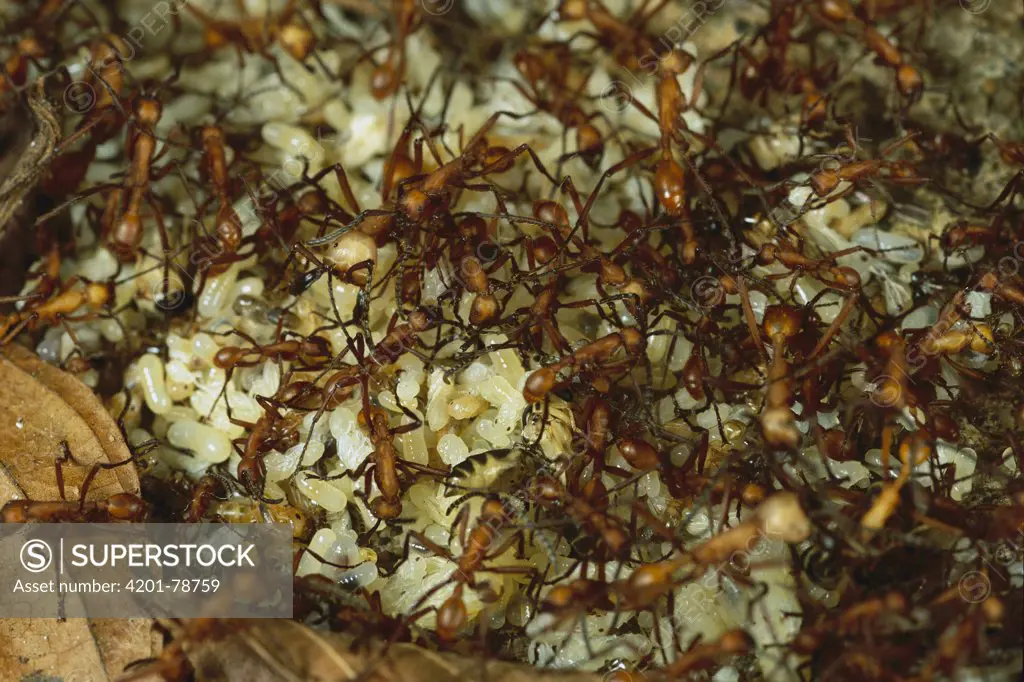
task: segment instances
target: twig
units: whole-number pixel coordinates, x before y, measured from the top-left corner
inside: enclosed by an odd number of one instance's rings
[[[43,79],[38,79],[29,94],[27,101],[36,123],[37,132],[26,148],[11,173],[0,186],[0,238],[5,233],[7,224],[27,194],[36,184],[48,167],[57,143],[61,136],[61,128],[56,109],[46,96],[43,85]]]

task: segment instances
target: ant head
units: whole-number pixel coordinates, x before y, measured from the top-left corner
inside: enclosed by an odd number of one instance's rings
[[[162,105],[157,99],[148,97],[142,97],[136,102],[135,109],[135,116],[138,123],[143,129],[151,129],[158,123],[162,113]]]
[[[755,514],[760,521],[765,532],[790,544],[794,544],[805,541],[810,536],[812,529],[810,521],[807,517],[796,494],[791,492],[781,492],[773,495],[766,500],[755,510]]]
[[[255,499],[262,499],[263,495],[263,483],[265,479],[265,465],[262,457],[245,457],[239,462],[237,472],[237,477],[239,481],[250,495]]]
[[[302,215],[318,215],[326,213],[329,208],[328,198],[321,188],[316,187],[299,196],[296,202],[296,206]]]
[[[478,215],[469,214],[461,216],[456,228],[460,237],[464,239],[472,240],[479,239],[486,237],[488,232],[488,227],[486,221]]]
[[[533,256],[537,262],[543,265],[549,263],[556,258],[558,251],[558,246],[552,238],[546,235],[537,238],[533,241],[531,247]]]
[[[538,81],[544,76],[545,70],[545,65],[540,57],[527,49],[523,49],[516,52],[512,60],[516,68],[519,72],[528,82],[533,83]]]
[[[548,394],[553,390],[557,377],[556,371],[550,367],[542,367],[529,375],[523,390],[524,397],[528,403],[536,403],[541,401]]]
[[[755,256],[755,262],[759,265],[768,265],[772,263],[777,259],[778,247],[776,244],[768,242],[762,245]]]
[[[115,60],[120,62],[121,56],[129,52],[129,47],[120,36],[113,33],[108,33],[103,35],[96,40],[92,49],[93,65],[98,64],[108,63]],[[130,52],[134,53],[134,49]]]
[[[470,313],[470,320],[472,324],[479,326],[487,326],[495,322],[498,318],[500,311],[499,305],[497,300],[492,294],[478,294],[473,301]]]
[[[839,23],[844,23],[856,17],[853,8],[847,0],[823,0],[818,4],[820,10],[825,17],[834,22]]]
[[[771,305],[766,308],[763,323],[764,332],[770,338],[780,335],[785,338],[789,338],[797,334],[800,330],[802,321],[800,311],[793,307],[785,305]]]
[[[586,18],[589,10],[589,0],[561,0],[556,11],[556,17],[558,21],[579,21]]]
[[[908,605],[905,597],[896,592],[889,592],[884,598],[885,607],[890,611],[900,613],[906,611]]]
[[[0,513],[0,519],[4,523],[25,523],[29,521],[30,517],[28,509],[32,503],[28,500],[15,500],[5,504]]]
[[[576,591],[569,585],[562,584],[554,587],[545,595],[541,606],[542,610],[551,611],[556,611],[570,607],[577,599]]]
[[[284,25],[281,29],[278,38],[278,42],[284,50],[296,60],[302,63],[311,53],[315,43],[315,37],[312,31],[307,27],[291,22]]]
[[[148,505],[136,495],[128,493],[119,493],[109,498],[106,502],[106,511],[113,518],[120,520],[139,520],[147,514],[148,510]]]
[[[223,145],[224,141],[224,134],[222,129],[216,125],[209,124],[201,126],[199,133],[200,143],[204,145],[213,144]],[[139,106],[143,105],[144,100],[140,100]]]
[[[507,515],[506,506],[497,496],[492,496],[487,498],[482,505],[480,514],[482,519],[492,520],[499,520],[504,519]]]
[[[890,330],[881,333],[876,338],[875,342],[879,349],[886,353],[890,353],[905,345],[903,339],[894,331]]]
[[[836,288],[852,292],[860,290],[861,284],[861,278],[855,269],[843,266],[839,267],[834,270],[834,279],[832,283]]]
[[[507,147],[498,145],[494,146],[487,146],[483,150],[483,155],[482,164],[489,173],[499,174],[504,173],[511,169],[515,162],[515,159]]]
[[[729,654],[746,654],[753,650],[755,644],[753,638],[743,630],[737,629],[725,633],[719,641],[722,651]]]
[[[26,58],[35,59],[39,59],[45,56],[45,51],[42,43],[36,38],[32,36],[28,36],[20,39],[17,44],[16,50],[19,55]]]
[[[419,332],[426,331],[437,325],[438,321],[444,319],[443,314],[440,308],[435,306],[423,306],[409,313],[408,322],[413,330]]]
[[[996,347],[996,342],[993,330],[990,325],[983,323],[976,323],[972,325],[971,336],[970,349],[975,352],[980,354],[987,355],[992,354]]]
[[[384,99],[396,93],[401,83],[401,78],[402,74],[399,72],[395,57],[395,52],[390,52],[388,58],[382,63],[375,66],[372,71],[371,78],[371,93],[374,98],[379,101]]]
[[[562,489],[560,484],[554,479],[550,477],[541,475],[532,480],[530,493],[533,498],[543,502],[552,502],[560,500],[562,496]]]
[[[692,55],[679,48],[673,48],[662,57],[660,61],[660,67],[664,73],[671,75],[678,75],[683,73],[694,63],[695,59]]]
[[[441,202],[439,202],[426,193],[419,189],[410,189],[400,200],[400,205],[404,213],[412,222],[417,223],[421,222],[434,215],[437,211]]]
[[[564,207],[556,202],[548,200],[534,201],[533,210],[534,216],[539,220],[546,222],[559,227],[567,227],[570,225],[568,215]]]
[[[389,501],[382,497],[377,497],[371,504],[371,510],[374,516],[379,519],[385,521],[397,518],[402,513],[402,503],[399,501]]]
[[[138,247],[142,240],[142,223],[140,217],[133,213],[126,213],[116,224],[110,236],[110,248],[122,263],[135,262]]]
[[[897,87],[900,93],[911,103],[919,99],[924,89],[924,80],[919,70],[912,66],[907,64],[903,64],[898,68],[896,76]]]

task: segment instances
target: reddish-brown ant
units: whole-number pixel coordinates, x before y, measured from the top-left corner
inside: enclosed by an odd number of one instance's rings
[[[295,340],[289,340],[263,345],[237,329],[232,332],[241,336],[251,343],[252,347],[225,346],[218,349],[213,358],[213,366],[225,370],[225,383],[218,397],[224,397],[230,418],[230,402],[227,397],[227,390],[235,369],[258,366],[268,360],[276,362],[289,361],[297,363],[292,369],[296,371],[316,370],[325,368],[333,357],[329,342],[324,338],[316,335]],[[216,407],[216,400],[210,411]]]
[[[927,437],[920,432],[916,432],[905,438],[899,447],[899,457],[903,465],[896,479],[884,486],[871,507],[861,520],[861,527],[868,531],[877,531],[884,527],[889,518],[894,514],[900,501],[900,492],[909,480],[915,466],[920,465],[931,456],[932,450]]]
[[[851,4],[846,0],[819,0],[818,9],[823,17],[829,22],[841,25],[849,24],[867,49],[876,55],[879,62],[894,72],[898,91],[910,104],[915,103],[922,95],[924,88],[923,78],[919,70],[907,63],[902,52],[895,46],[890,38],[885,36],[872,24],[857,17]]]
[[[990,271],[981,276],[978,282],[978,286],[982,289],[991,292],[997,296],[1019,306],[1024,306],[1024,289],[1017,285],[1001,281],[994,271]]]
[[[760,420],[765,441],[773,447],[783,449],[795,449],[800,441],[800,434],[795,424],[795,418],[791,406],[793,399],[791,381],[791,368],[785,357],[787,339],[798,333],[800,326],[800,313],[795,309],[784,306],[768,306],[764,316],[764,331],[771,343],[772,351],[772,360],[768,372],[768,387]]]
[[[111,291],[109,286],[105,284],[86,282],[80,287],[76,287],[77,282],[70,281],[63,284],[60,291],[53,296],[43,301],[30,300],[23,310],[9,314],[4,318],[0,318],[0,346],[3,346],[25,329],[33,330],[41,325],[51,326],[73,320],[89,319],[96,316],[98,310],[107,305],[111,298]],[[86,308],[86,312],[76,314],[81,308]]]
[[[217,476],[207,474],[203,476],[194,486],[191,499],[187,508],[182,517],[185,522],[197,523],[204,519],[217,500],[225,498],[227,491],[223,480]]]
[[[541,604],[542,611],[550,614],[555,618],[551,628],[557,628],[568,620],[581,614],[596,609],[607,611],[614,609],[614,603],[610,597],[611,591],[611,585],[603,581],[581,578],[566,584],[555,585],[545,596]]]
[[[536,50],[521,50],[514,55],[513,61],[517,69],[529,85],[529,92],[517,83],[512,83],[533,105],[557,118],[566,131],[575,130],[577,154],[592,168],[596,168],[604,153],[605,142],[602,134],[597,127],[590,122],[601,114],[587,114],[577,102],[586,87],[588,78],[580,77],[575,85],[571,84],[568,66],[572,57],[565,43],[549,43]]]
[[[237,253],[242,241],[242,223],[231,203],[228,170],[225,148],[224,132],[219,126],[208,125],[201,128],[200,135],[204,170],[212,189],[212,197],[217,201],[217,209],[210,243],[197,243],[193,248],[206,256],[202,259],[201,275],[205,281],[206,277],[218,274],[226,269],[230,263],[239,259]],[[202,214],[204,207],[199,208],[198,213]],[[203,288],[201,283],[198,290]]]
[[[427,591],[412,608],[413,612],[436,592],[453,583],[455,587],[452,593],[437,610],[437,633],[442,642],[451,643],[467,623],[468,615],[463,595],[466,586],[481,589],[486,586],[477,580],[477,574],[481,572],[527,574],[534,572],[532,567],[506,566],[487,566],[486,562],[506,552],[518,538],[514,535],[495,547],[500,532],[514,524],[513,511],[497,498],[490,498],[484,501],[477,523],[466,537],[467,507],[462,508],[453,527],[460,527],[462,553],[457,557],[417,532],[409,535],[439,556],[447,558],[457,564],[457,568],[448,579]]]
[[[399,471],[417,470],[439,475],[447,473],[416,464],[399,458],[394,443],[394,436],[414,430],[423,426],[418,420],[394,429],[390,426],[387,413],[380,409],[371,407],[368,395],[363,391],[363,408],[360,414],[360,420],[367,428],[374,448],[371,458],[371,465],[366,473],[366,491],[369,496],[371,475],[380,493],[379,497],[368,501],[369,510],[381,521],[389,521],[397,518],[403,512],[401,499],[402,487],[399,477]]]
[[[230,381],[230,372],[236,368],[258,366],[266,360],[281,361],[285,360],[298,362],[297,370],[301,371],[321,368],[333,357],[327,340],[319,336],[312,336],[297,340],[283,341],[266,345],[260,345],[251,340],[255,344],[251,347],[224,346],[217,351],[213,359],[214,366],[228,371],[227,381]]]
[[[379,101],[397,93],[405,75],[407,59],[407,45],[409,38],[422,24],[422,8],[420,3],[415,0],[391,0],[391,16],[394,22],[391,40],[385,57],[382,62],[374,66],[370,82],[372,96]]]
[[[606,513],[605,509],[608,503],[607,495],[598,479],[593,479],[577,494],[571,494],[555,479],[545,476],[539,476],[532,481],[531,496],[539,504],[546,507],[557,507],[564,506],[570,516],[599,536],[608,556],[621,558],[627,556],[632,546],[626,526],[617,518]]]
[[[56,481],[61,501],[14,500],[5,504],[0,512],[0,518],[5,523],[54,522],[144,522],[149,516],[150,506],[136,494],[126,492],[116,493],[102,500],[88,500],[87,496],[92,483],[99,472],[132,463],[147,452],[149,448],[139,448],[128,459],[118,462],[93,464],[84,478],[80,490],[78,501],[65,500],[65,488],[63,465],[74,458],[67,442],[61,442],[63,453],[55,460]]]
[[[647,22],[667,3],[663,1],[645,15],[640,12],[628,22],[616,18],[600,0],[562,0],[558,6],[557,15],[560,21],[589,21],[596,31],[594,36],[599,44],[614,56],[616,60],[622,67],[631,72],[646,69],[669,48],[665,38],[658,39],[644,31]]]
[[[880,158],[868,160],[853,160],[839,163],[838,167],[821,167],[811,175],[810,185],[816,196],[833,200],[853,191],[858,182],[877,176],[891,182],[905,184],[919,184],[927,180],[918,175],[915,168],[915,162],[907,160],[891,161],[884,158],[890,153],[913,139],[914,133],[896,140],[883,147],[879,154]],[[848,183],[843,190],[843,183]]]
[[[145,520],[149,510],[148,506],[139,496],[129,493],[118,493],[104,500],[92,501],[80,501],[40,502],[28,500],[17,500],[7,503],[0,512],[4,523],[53,522],[141,522]]]
[[[236,22],[216,19],[197,7],[190,5],[185,7],[204,27],[204,37],[208,47],[213,50],[226,45],[234,45],[237,49],[255,53],[265,54],[272,44],[277,42],[297,60],[302,61],[310,52],[313,42],[312,35],[308,28],[299,25],[291,20],[297,10],[297,0],[288,0],[287,4],[278,13],[261,16],[247,16]]]
[[[804,628],[796,636],[791,646],[798,653],[811,654],[823,644],[825,640],[831,637],[851,634],[869,622],[887,614],[903,614],[907,608],[906,598],[897,593],[889,593],[880,597],[871,598],[849,606],[835,618],[828,619],[819,624]]]
[[[679,582],[673,575],[687,568],[693,569],[695,576],[708,566],[724,564],[734,553],[746,551],[764,535],[792,544],[806,540],[811,531],[810,523],[795,495],[791,493],[776,493],[762,502],[747,519],[735,526],[685,551],[677,551],[676,555],[666,560],[638,565],[630,576],[616,584],[615,589],[622,601],[622,606],[627,609],[640,609],[647,608],[674,588]]]
[[[264,411],[254,425],[231,418],[232,423],[248,428],[250,434],[245,438],[237,469],[237,479],[251,496],[256,500],[274,502],[274,500],[264,500],[263,491],[266,478],[266,467],[263,457],[271,449],[285,450],[292,445],[298,434],[294,420],[282,413],[282,406],[275,400],[261,396],[256,396],[256,400]]]
[[[736,45],[736,59],[742,56],[748,64],[739,74],[739,83],[741,91],[746,98],[752,100],[759,99],[761,106],[765,105],[769,90],[802,95],[801,120],[805,126],[823,122],[828,116],[829,94],[822,91],[822,81],[831,81],[834,76],[834,65],[803,70],[790,61],[790,46],[794,40],[794,28],[798,23],[797,4],[783,4],[773,8],[772,20],[760,30],[749,45],[740,44]],[[764,41],[767,53],[759,58],[753,50],[758,40]]]
[[[619,351],[626,353],[628,363],[634,361],[643,350],[645,344],[642,334],[634,328],[625,328],[619,332],[615,332],[590,343],[578,349],[554,364],[534,371],[527,379],[523,394],[528,402],[535,403],[542,400],[558,386],[558,373],[564,369],[569,369],[574,374],[584,370],[602,365],[608,368],[607,361]]]

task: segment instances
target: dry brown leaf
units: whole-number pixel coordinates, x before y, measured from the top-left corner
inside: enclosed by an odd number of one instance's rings
[[[430,651],[410,644],[394,644],[382,658],[380,644],[353,650],[351,640],[343,635],[316,631],[292,620],[238,621],[239,627],[226,637],[206,640],[188,647],[189,657],[196,670],[197,682],[335,682],[358,679],[362,682],[432,682],[446,680],[458,680],[488,682],[598,682],[602,677],[593,673],[547,671],[520,664],[489,661]]]
[[[67,441],[79,465],[64,467],[67,499],[76,499],[89,464],[121,461],[131,456],[116,424],[90,389],[72,376],[45,363],[29,351],[12,344],[0,351],[0,506],[15,498],[59,500],[54,465],[62,441]],[[48,680],[72,682],[102,682],[116,678],[128,663],[152,655],[150,619],[112,620],[0,619],[0,680]],[[139,493],[139,480],[133,467],[127,466],[100,472],[87,494],[91,500],[120,492]]]

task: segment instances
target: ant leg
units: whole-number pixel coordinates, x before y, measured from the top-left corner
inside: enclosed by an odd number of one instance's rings
[[[469,516],[469,505],[461,507],[452,523],[449,532],[449,546],[452,538],[456,536],[457,531],[461,549],[465,548],[468,534]]]
[[[450,471],[435,468],[400,459],[397,462],[397,466],[405,472],[408,473],[412,471],[420,472],[426,474],[443,478],[449,475]]]
[[[134,462],[150,451],[152,447],[148,448],[139,448],[126,459],[118,462],[113,462],[105,463],[99,462],[92,465],[83,480],[80,491],[79,502],[79,511],[81,512],[84,508],[88,492],[95,477],[101,471],[114,469]],[[70,448],[65,445],[64,456],[72,459]],[[155,447],[157,442],[151,441]]]
[[[2,347],[17,337],[29,324],[38,319],[38,314],[34,313],[18,321],[17,313],[11,315],[2,323],[0,323],[0,334],[7,332],[0,339],[0,347]]]
[[[1024,180],[1024,170],[1017,173],[1008,183],[997,197],[985,210],[991,211],[998,207],[1003,201],[1010,197],[1009,203],[1012,204],[1018,194],[1019,186]]]
[[[534,150],[529,145],[524,143],[509,151],[490,165],[484,168],[480,174],[486,174],[497,168],[501,167],[505,164],[512,161],[522,154],[527,153],[538,171],[556,187],[559,183],[546,168]]]
[[[72,355],[77,353],[84,358],[84,353],[81,348],[80,343],[74,331],[68,323],[68,317],[62,314],[58,316],[58,320],[73,343],[74,347],[72,351]]]
[[[565,184],[576,206],[578,216],[576,224],[566,237],[566,241],[570,240],[581,226],[586,225],[587,217],[604,184],[609,178],[622,170],[637,164],[653,154],[657,149],[653,147],[647,149],[634,152],[621,161],[613,165],[604,171],[592,191],[589,195],[586,204],[581,207],[579,203],[579,195],[574,186],[571,179],[567,177]]]
[[[336,163],[319,172],[311,179],[314,186],[318,186],[318,181],[332,170],[338,183],[343,196],[349,205],[349,209],[357,213],[361,211],[360,205],[352,189],[345,170],[341,163]]]
[[[60,444],[62,454],[55,458],[55,470],[56,478],[60,499],[66,501],[64,477],[63,476],[63,463],[75,461],[67,441],[63,439]]]
[[[233,418],[231,414],[230,402],[227,393],[228,387],[233,377],[234,367],[229,367],[226,371],[224,383],[221,389],[206,416],[206,420],[211,420],[217,405],[223,397],[225,403],[227,418],[233,423]]]
[[[858,295],[852,292],[846,295],[846,299],[840,311],[818,343],[808,356],[807,361],[813,360],[824,350],[839,331],[842,325],[856,304],[858,299]]]
[[[767,350],[763,341],[750,300],[745,278],[740,274],[735,280],[741,298],[741,302],[744,318],[752,338],[764,362],[768,362]]]
[[[410,611],[416,612],[416,610],[428,601],[430,597],[431,597],[442,589],[454,583],[453,579],[450,578],[432,587],[426,592],[410,607]]]
[[[404,415],[411,419],[411,423],[399,426],[391,429],[393,435],[400,435],[411,432],[422,426],[422,422],[418,415],[399,402],[399,406]]]
[[[120,185],[110,183],[106,183],[89,188],[78,193],[72,198],[67,200],[56,207],[38,217],[35,222],[36,227],[41,225],[62,212],[67,208],[95,194],[109,191],[122,189]]]

